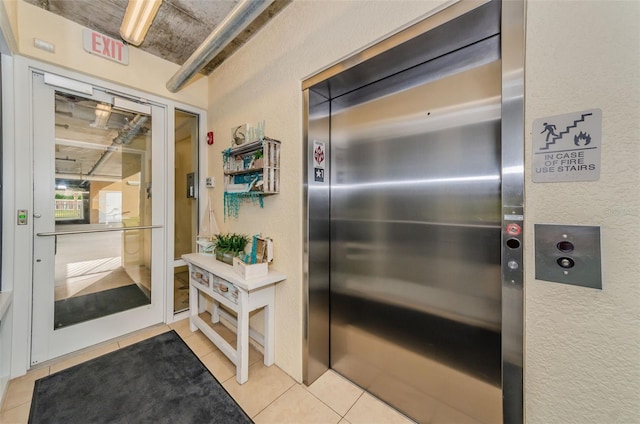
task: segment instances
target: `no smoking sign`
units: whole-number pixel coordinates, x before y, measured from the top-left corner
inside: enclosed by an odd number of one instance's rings
[[[325,163],[326,157],[325,150],[325,146],[324,142],[314,140],[313,145],[313,151],[312,151],[314,167],[314,182],[324,182],[325,176]]]
[[[324,169],[325,159],[325,146],[323,142],[317,141],[314,140],[313,154],[314,162],[314,168],[320,168]]]

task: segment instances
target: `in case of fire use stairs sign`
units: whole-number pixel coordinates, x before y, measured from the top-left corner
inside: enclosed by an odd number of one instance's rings
[[[533,182],[559,182],[592,181],[598,180],[600,176],[602,111],[597,108],[584,111],[536,119],[533,124],[533,161],[532,178]]]

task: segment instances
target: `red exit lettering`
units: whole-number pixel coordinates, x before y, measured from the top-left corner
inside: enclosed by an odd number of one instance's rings
[[[94,32],[92,35],[92,49],[95,53],[112,58],[118,61],[123,61],[122,54],[123,43],[119,42],[118,41]]]
[[[128,64],[128,53],[127,48],[122,41],[114,39],[105,35],[89,30],[84,30],[84,48],[89,52],[124,64]]]

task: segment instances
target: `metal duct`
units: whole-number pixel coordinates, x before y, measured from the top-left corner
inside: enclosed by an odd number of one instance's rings
[[[139,133],[143,126],[149,118],[148,116],[141,115],[137,114],[122,130],[119,131],[117,136],[113,139],[113,144],[122,144],[126,145],[130,144],[135,136]]]
[[[87,174],[87,176],[91,176],[97,171],[100,166],[106,162],[116,149],[115,145],[117,144],[113,143],[107,149],[98,159],[91,169]],[[82,183],[84,183],[88,179],[84,178]]]
[[[274,0],[242,0],[237,5],[194,52],[166,84],[167,89],[171,92],[175,93],[188,81],[206,65],[265,10],[272,4]]]
[[[143,115],[136,115],[123,129],[119,131],[117,136],[112,140],[112,144],[108,146],[106,151],[101,155],[91,169],[87,174],[87,177],[92,176],[109,158],[117,148],[118,145],[127,145],[131,143],[133,139],[141,130],[143,126],[150,117]],[[83,180],[82,184],[89,179],[85,177]]]

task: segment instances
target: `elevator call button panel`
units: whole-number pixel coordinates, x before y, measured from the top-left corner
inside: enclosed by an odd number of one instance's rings
[[[535,279],[580,286],[597,289],[602,289],[600,236],[600,227],[592,226],[558,225],[535,224]]]

